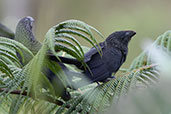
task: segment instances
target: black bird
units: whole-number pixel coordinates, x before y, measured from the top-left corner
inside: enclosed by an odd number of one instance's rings
[[[63,63],[72,64],[73,64],[80,69],[84,71],[82,73],[91,81],[88,83],[99,82],[105,82],[108,78],[112,78],[112,73],[116,73],[119,69],[121,65],[125,62],[128,51],[128,44],[131,39],[136,33],[137,32],[131,31],[117,31],[108,36],[104,42],[99,43],[100,46],[102,50],[102,55],[100,55],[96,48],[92,48],[85,54],[84,58],[84,62],[90,67],[85,69],[85,68],[80,65],[82,65],[78,60],[69,58],[59,57]],[[53,55],[49,55],[49,58],[54,61],[58,61],[58,59],[54,56]],[[95,47],[99,48],[98,46]]]

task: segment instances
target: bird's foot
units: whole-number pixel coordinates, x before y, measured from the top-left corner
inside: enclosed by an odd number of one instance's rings
[[[102,81],[105,83],[115,78],[115,76],[111,76],[112,77],[105,79],[107,80]]]
[[[98,82],[96,82],[99,87],[100,83]]]

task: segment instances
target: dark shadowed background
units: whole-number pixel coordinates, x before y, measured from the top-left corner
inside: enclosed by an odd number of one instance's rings
[[[148,38],[155,40],[157,36],[170,29],[171,29],[171,0],[0,0],[0,21],[10,27],[14,32],[16,24],[21,17],[28,16],[32,16],[35,20],[35,33],[37,38],[41,41],[43,41],[45,35],[48,29],[62,21],[70,19],[76,19],[81,20],[93,26],[99,30],[106,37],[111,33],[118,30],[134,30],[138,33],[132,40],[129,46],[129,54],[127,60],[124,65],[128,67],[133,59],[141,52],[141,45],[144,40]],[[103,39],[98,39],[99,43]],[[84,45],[88,46],[88,45],[81,42]]]

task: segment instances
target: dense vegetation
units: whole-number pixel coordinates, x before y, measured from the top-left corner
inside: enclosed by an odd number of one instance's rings
[[[129,68],[124,69],[120,69],[119,74],[116,78],[104,83],[100,83],[100,85],[92,84],[78,90],[74,90],[66,87],[70,84],[67,77],[56,63],[50,62],[46,57],[46,53],[49,49],[55,56],[61,55],[75,58],[83,63],[84,54],[88,49],[79,43],[78,39],[84,40],[94,46],[99,43],[95,40],[94,34],[97,34],[101,37],[103,37],[100,32],[91,26],[83,22],[76,20],[67,20],[69,21],[62,22],[50,29],[46,34],[45,38],[39,51],[34,55],[32,51],[30,50],[23,44],[14,40],[4,37],[0,37],[0,107],[0,112],[13,114],[20,113],[28,113],[39,114],[54,113],[58,114],[63,113],[92,113],[90,114],[99,113],[123,113],[127,111],[127,113],[163,113],[171,111],[162,95],[160,97],[160,90],[156,90],[155,86],[160,82],[161,72],[161,68],[160,64],[162,59],[157,61],[154,58],[154,49],[157,53],[161,52],[170,57],[171,45],[171,31],[167,31],[162,35],[158,37],[151,47],[145,50],[137,57],[133,61]],[[47,79],[45,75],[41,73],[41,68],[46,65],[51,69],[55,68],[54,70],[63,85],[71,95],[71,99],[68,101],[63,101],[60,97],[58,90],[61,86],[54,87]],[[140,95],[147,93],[154,99],[149,103],[155,101],[159,108],[157,111],[149,109],[156,106],[154,105],[145,107],[146,103],[140,103],[145,102]],[[28,57],[27,55],[31,58],[26,65],[21,65],[20,60],[17,56],[16,51],[20,54],[23,61],[27,61]],[[68,67],[73,70],[80,72],[72,66],[68,66]],[[129,106],[130,108],[129,112],[127,110],[127,108],[121,108],[124,107]],[[144,99],[149,99],[148,94]],[[55,51],[57,48],[61,52]],[[133,93],[133,95],[128,95]]]

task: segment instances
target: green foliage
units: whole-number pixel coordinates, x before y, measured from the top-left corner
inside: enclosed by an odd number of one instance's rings
[[[8,37],[12,39],[14,38],[14,33],[4,25],[0,23],[0,36],[7,37]]]
[[[50,29],[47,33],[40,49],[35,56],[27,47],[22,44],[14,40],[9,39],[4,37],[0,37],[0,81],[0,112],[13,114],[20,113],[30,113],[37,114],[41,113],[44,114],[48,113],[57,114],[64,113],[68,114],[75,113],[104,113],[111,108],[116,109],[118,102],[130,93],[135,93],[143,88],[147,88],[158,83],[160,76],[160,68],[158,64],[154,63],[152,56],[152,54],[149,49],[144,51],[137,57],[134,60],[128,69],[124,70],[124,74],[113,79],[105,83],[101,83],[98,87],[96,84],[89,85],[78,90],[73,90],[66,87],[70,84],[67,77],[58,64],[48,60],[46,54],[49,50],[56,56],[64,52],[83,63],[84,55],[86,48],[83,48],[77,39],[79,38],[86,41],[94,47],[99,44],[94,37],[92,30],[93,30],[102,37],[101,33],[96,30],[96,29],[85,23],[77,20],[69,20],[60,23]],[[157,47],[157,49],[161,49],[165,52],[170,54],[171,48],[171,31],[167,31],[167,32],[157,38],[157,40],[151,45]],[[43,67],[47,67],[51,69],[58,77],[61,83],[62,84],[56,84],[55,88],[42,72]],[[60,98],[61,94],[60,90],[66,88],[72,97],[69,101],[64,101]],[[20,61],[16,54],[17,51],[23,60],[28,58],[24,56],[23,51],[31,56],[32,58],[27,64],[23,66]],[[102,50],[98,50],[100,54]]]

